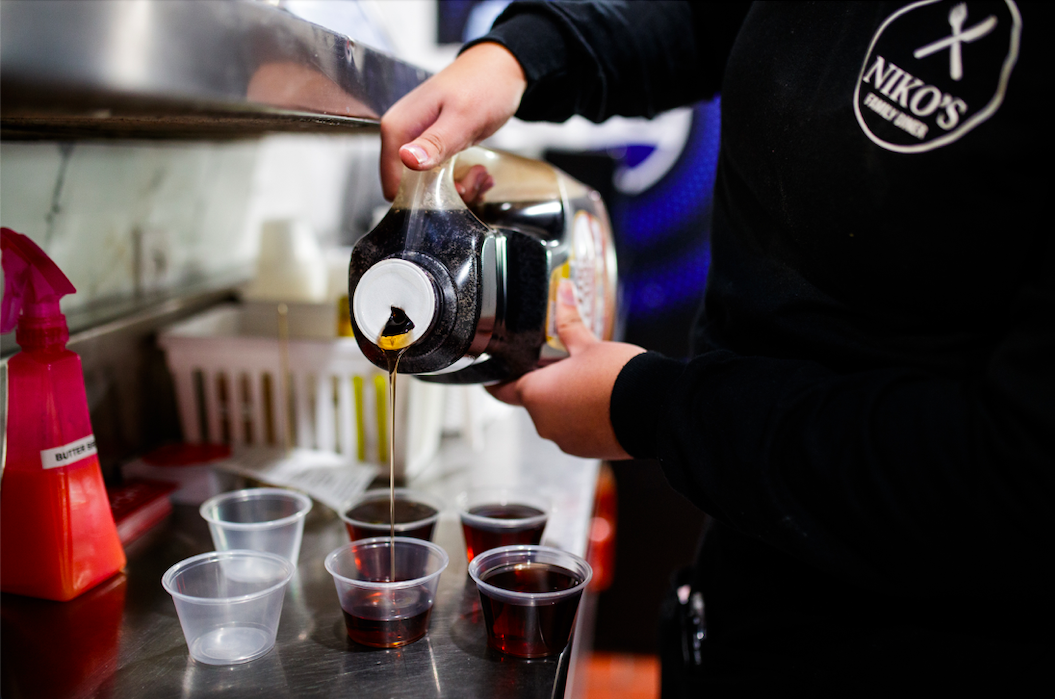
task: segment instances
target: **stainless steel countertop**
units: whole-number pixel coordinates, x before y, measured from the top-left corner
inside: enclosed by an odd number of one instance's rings
[[[325,554],[348,541],[341,519],[317,502],[307,520],[297,573],[286,593],[275,649],[260,659],[239,666],[213,667],[191,660],[172,601],[159,583],[164,571],[178,560],[213,549],[207,527],[194,506],[178,506],[166,524],[130,546],[127,571],[71,602],[57,603],[6,594],[2,596],[2,693],[5,699],[24,697],[97,697],[162,699],[168,697],[449,697],[560,697],[575,683],[575,660],[590,640],[591,595],[585,595],[573,644],[559,657],[531,661],[506,657],[487,649],[476,589],[467,573],[464,544],[456,515],[450,507],[442,515],[435,539],[452,559],[441,580],[427,636],[400,649],[380,650],[358,646],[347,639],[332,579],[322,566]],[[543,541],[582,554],[585,550],[599,463],[567,456],[537,436],[522,410],[493,421],[484,431],[483,450],[473,451],[461,438],[444,442],[437,462],[410,486],[434,492],[453,504],[454,495],[470,483],[491,484],[519,482],[542,489],[555,499],[556,507]]]

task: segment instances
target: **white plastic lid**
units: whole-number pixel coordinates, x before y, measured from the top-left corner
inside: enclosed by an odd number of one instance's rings
[[[371,342],[376,344],[391,315],[391,308],[396,307],[402,309],[414,325],[409,337],[410,343],[416,342],[429,328],[437,311],[436,293],[430,278],[422,268],[411,262],[401,259],[386,259],[372,266],[362,276],[354,292],[352,304],[352,313],[359,328]]]

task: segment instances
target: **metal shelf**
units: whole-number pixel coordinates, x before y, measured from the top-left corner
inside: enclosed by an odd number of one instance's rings
[[[168,2],[157,0],[5,0],[0,6],[0,91],[4,95],[0,120],[3,139],[127,138],[196,139],[234,138],[284,131],[335,132],[374,127],[387,108],[428,76],[428,72],[259,0],[196,0],[192,2]]]

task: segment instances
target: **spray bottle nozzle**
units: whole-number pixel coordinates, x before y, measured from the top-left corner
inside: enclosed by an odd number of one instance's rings
[[[4,275],[4,294],[0,316],[0,332],[6,333],[29,322],[34,326],[34,333],[45,332],[57,328],[65,331],[65,320],[59,309],[59,302],[62,296],[76,292],[75,288],[66,276],[39,246],[27,237],[8,228],[1,228],[0,233],[0,245]],[[20,333],[19,344],[24,343]]]

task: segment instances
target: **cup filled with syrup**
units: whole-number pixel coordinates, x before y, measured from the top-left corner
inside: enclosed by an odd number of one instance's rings
[[[402,646],[414,642],[426,634],[440,576],[449,563],[449,556],[440,546],[422,539],[384,536],[353,541],[331,552],[325,559],[325,568],[333,576],[348,635],[356,643],[372,647],[387,648]]]
[[[520,488],[478,488],[461,493],[456,500],[466,546],[468,561],[472,562],[475,556],[490,549],[515,544],[536,545],[540,543],[548,518],[550,506],[548,499],[533,491]]]
[[[431,541],[437,521],[444,506],[440,499],[426,493],[404,488],[395,488],[394,493],[394,535]],[[379,488],[367,491],[354,500],[341,515],[351,541],[381,536],[389,536],[392,530],[390,526],[393,504],[390,488]]]
[[[475,557],[469,566],[469,574],[476,584],[479,592],[489,647],[505,654],[525,658],[539,658],[558,654],[569,644],[581,595],[592,578],[592,569],[584,559],[571,553],[550,547],[531,545],[502,546],[485,552]]]

